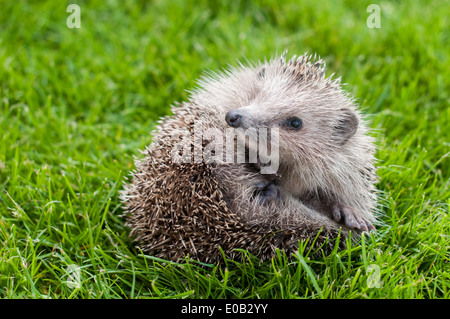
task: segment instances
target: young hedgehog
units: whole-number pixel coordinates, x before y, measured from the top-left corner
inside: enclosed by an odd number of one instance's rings
[[[125,210],[126,222],[138,247],[148,254],[175,261],[186,256],[205,262],[218,262],[225,256],[234,259],[241,255],[235,248],[245,249],[263,259],[270,259],[278,248],[290,253],[298,249],[299,241],[306,241],[311,248],[332,244],[331,239],[341,236],[373,230],[376,223],[376,176],[374,164],[374,142],[367,125],[355,102],[341,87],[340,79],[325,78],[325,63],[309,55],[294,57],[287,62],[285,53],[280,57],[256,65],[235,67],[219,75],[209,75],[199,82],[200,87],[191,94],[189,101],[172,107],[173,115],[162,119],[155,132],[152,144],[144,152],[144,158],[136,161],[136,169],[121,195]],[[202,139],[194,137],[199,127],[202,132],[217,132],[215,136],[235,133],[231,149],[227,148],[212,134],[204,134]],[[236,161],[237,145],[245,145],[246,162]],[[268,164],[268,154],[262,154],[261,145],[266,145],[278,158]],[[249,158],[251,152],[258,155],[252,162]],[[198,153],[212,155],[198,159]],[[268,132],[264,140],[261,128]],[[233,161],[224,160],[230,153]],[[245,134],[252,129],[258,134]]]

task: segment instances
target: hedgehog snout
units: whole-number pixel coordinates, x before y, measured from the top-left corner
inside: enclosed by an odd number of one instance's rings
[[[238,128],[241,124],[242,120],[242,116],[239,112],[235,110],[230,110],[232,111],[227,112],[225,119],[228,125],[234,128]]]

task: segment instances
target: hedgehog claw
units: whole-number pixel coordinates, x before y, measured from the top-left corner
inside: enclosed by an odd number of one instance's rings
[[[361,231],[368,232],[375,229],[373,225],[367,220],[359,214],[359,212],[355,209],[345,205],[338,205],[333,206],[332,214],[333,218],[336,222],[341,222],[349,228]]]

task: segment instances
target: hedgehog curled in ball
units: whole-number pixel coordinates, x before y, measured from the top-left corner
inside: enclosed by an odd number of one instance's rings
[[[247,66],[241,64],[220,74],[209,74],[202,79],[187,101],[173,106],[173,115],[161,119],[154,133],[152,142],[143,152],[143,158],[136,160],[136,167],[121,194],[126,218],[126,223],[137,246],[148,254],[175,261],[186,256],[205,262],[215,262],[223,259],[222,250],[227,258],[238,258],[240,254],[237,248],[244,249],[263,259],[271,258],[277,248],[289,253],[297,250],[300,241],[319,247],[324,244],[331,245],[330,239],[373,230],[377,222],[377,192],[374,185],[377,180],[374,162],[374,141],[366,121],[357,104],[343,89],[339,79],[325,76],[325,62],[307,54],[287,60],[284,54],[279,58]],[[276,165],[268,161],[268,153],[263,155],[260,146],[266,143],[277,154]],[[237,149],[243,145],[245,160],[237,160]],[[195,137],[199,131],[205,133],[199,138]],[[249,154],[257,154],[251,161]],[[198,155],[210,154],[210,158]]]

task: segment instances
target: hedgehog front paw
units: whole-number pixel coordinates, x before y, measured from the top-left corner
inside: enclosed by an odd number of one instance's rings
[[[256,196],[257,196],[260,203],[263,204],[263,203],[278,200],[280,200],[281,196],[279,186],[278,184],[272,181],[270,182],[263,181],[255,185],[256,189]]]
[[[349,228],[354,229],[361,231],[369,232],[371,230],[375,230],[375,227],[367,220],[363,217],[361,215],[357,210],[351,207],[345,205],[339,204],[334,204],[332,210],[332,218],[337,222],[341,222]]]

